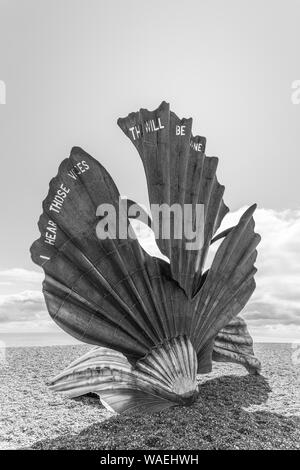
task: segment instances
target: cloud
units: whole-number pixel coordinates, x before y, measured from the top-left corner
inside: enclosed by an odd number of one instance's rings
[[[255,213],[256,231],[261,234],[262,240],[258,247],[258,256],[256,264],[258,271],[256,275],[257,288],[245,309],[243,313],[245,317],[253,327],[263,327],[279,325],[300,326],[300,210],[287,210],[279,211],[263,209],[258,209]],[[237,222],[239,218],[246,208],[243,208],[228,216],[228,220],[223,224],[225,228]]]
[[[42,272],[20,268],[14,268],[0,271],[0,295],[13,294],[19,293],[26,290],[31,291],[41,291],[41,286],[44,276]]]
[[[0,271],[0,281],[5,280],[4,282],[16,282],[18,281],[35,283],[37,282],[41,282],[43,279],[43,274],[38,272],[21,268],[14,268],[6,270]]]
[[[47,316],[44,298],[42,292],[38,291],[24,291],[17,294],[1,295],[0,298],[0,324],[11,322],[23,322],[44,320]]]

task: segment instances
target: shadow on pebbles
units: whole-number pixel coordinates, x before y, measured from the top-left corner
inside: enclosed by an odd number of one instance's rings
[[[98,398],[84,397],[72,400],[52,393],[45,384],[48,378],[56,374],[72,360],[88,350],[89,346],[64,346],[21,348],[8,348],[6,362],[0,366],[1,383],[0,400],[1,407],[0,436],[0,449],[22,448],[43,449],[264,449],[300,449],[299,365],[293,365],[291,344],[256,344],[255,351],[263,365],[262,376],[248,376],[242,367],[228,364],[215,364],[211,374],[199,376],[200,397],[191,407],[175,407],[153,415],[115,415],[107,411],[100,403]]]

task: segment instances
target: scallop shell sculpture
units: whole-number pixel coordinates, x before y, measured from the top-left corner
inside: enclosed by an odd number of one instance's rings
[[[120,195],[111,177],[102,165],[80,148],[74,146],[69,157],[61,163],[56,177],[51,180],[48,194],[43,203],[43,212],[39,220],[40,238],[33,243],[31,251],[33,261],[44,268],[45,274],[43,292],[50,315],[61,328],[79,340],[96,346],[50,381],[51,388],[72,397],[93,393],[99,395],[102,403],[109,409],[119,412],[141,411],[148,412],[157,411],[171,406],[191,404],[199,393],[196,376],[211,371],[213,361],[241,363],[251,373],[259,373],[260,365],[253,352],[253,343],[243,319],[237,316],[250,298],[255,288],[255,273],[256,247],[261,238],[254,231],[253,213],[255,205],[246,210],[237,225],[221,233],[215,234],[228,210],[223,200],[224,186],[220,185],[216,176],[218,158],[205,156],[205,138],[192,135],[192,119],[179,119],[164,101],[155,111],[141,110],[117,121],[138,150],[145,169],[151,208],[156,204],[202,206],[201,241],[197,249],[187,249],[187,238],[183,232],[179,238],[170,230],[170,236],[165,238],[153,216],[157,245],[168,261],[148,254],[141,246],[133,231],[130,237],[116,236],[100,237],[96,227],[103,218],[97,209],[103,204],[110,204],[129,230],[131,226],[130,204],[119,204]],[[209,270],[203,271],[210,244],[221,239],[221,243],[217,250]]]

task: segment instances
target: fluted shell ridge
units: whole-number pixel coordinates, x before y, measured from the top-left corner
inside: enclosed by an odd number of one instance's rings
[[[58,391],[70,397],[74,397],[89,393],[98,394],[103,404],[114,411],[131,411],[138,405],[138,409],[146,407],[152,402],[151,411],[159,410],[178,404],[190,404],[195,400],[198,394],[198,389],[196,377],[197,369],[197,356],[189,340],[184,337],[177,337],[170,340],[152,350],[133,367],[123,355],[112,350],[101,348],[94,348],[79,359],[70,364],[65,370],[50,381],[50,386],[53,391]]]
[[[213,361],[220,362],[228,362],[241,364],[248,370],[250,374],[259,374],[261,369],[261,362],[255,357],[253,347],[253,340],[249,333],[246,323],[241,317],[236,317],[227,325],[219,333],[215,340],[212,357]]]
[[[175,113],[171,111],[168,103],[164,102],[155,110],[151,111],[143,109],[118,120],[118,124],[137,149],[143,163],[146,175],[150,202],[151,206],[167,204],[171,207],[176,204],[185,209],[186,221],[190,220],[194,232],[199,234],[195,242],[199,248],[190,250],[191,241],[184,231],[179,221],[177,230],[181,234],[181,238],[177,239],[174,231],[168,239],[163,238],[155,219],[153,227],[157,235],[157,242],[163,254],[169,258],[173,276],[190,298],[196,292],[200,282],[209,246],[213,237],[225,215],[229,210],[223,200],[224,186],[220,185],[216,176],[218,158],[205,156],[206,138],[192,135],[192,119],[180,119]],[[193,213],[188,215],[186,207],[190,204],[193,208]],[[196,204],[200,210],[196,220]],[[201,224],[197,225],[196,221],[201,219]],[[202,213],[200,206],[204,209]]]
[[[174,338],[155,348],[144,358],[138,361],[136,365],[136,370],[141,372],[144,376],[155,377],[162,384],[164,384],[166,392],[170,394],[170,396],[174,396],[174,400],[178,401],[193,400],[195,397],[197,389],[197,382],[196,378],[197,370],[197,355],[189,339],[181,336],[177,338]]]

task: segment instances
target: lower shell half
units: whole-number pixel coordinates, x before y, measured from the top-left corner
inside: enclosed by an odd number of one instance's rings
[[[70,397],[76,397],[91,393],[99,395],[101,401],[105,407],[112,411],[119,412],[132,412],[136,411],[149,412],[159,411],[172,406],[181,405],[188,405],[194,402],[198,396],[197,373],[197,355],[189,339],[181,336],[165,342],[153,350],[133,366],[129,362],[125,356],[118,352],[104,348],[96,347],[74,362],[60,374],[53,378],[50,382],[51,389],[62,393]]]

